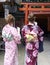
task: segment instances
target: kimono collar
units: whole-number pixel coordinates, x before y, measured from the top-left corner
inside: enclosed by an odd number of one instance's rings
[[[7,23],[7,27],[14,27],[12,26],[8,24]]]
[[[32,27],[36,24],[30,22],[29,21],[28,26]]]
[[[34,26],[34,23],[29,22],[28,25],[33,26]]]
[[[33,27],[37,27],[37,22],[32,22],[34,23],[29,22],[28,25],[28,27],[35,28]]]
[[[11,27],[8,23],[7,26],[7,27]]]
[[[37,26],[37,22],[32,23],[30,22],[29,21],[28,25],[33,26]]]

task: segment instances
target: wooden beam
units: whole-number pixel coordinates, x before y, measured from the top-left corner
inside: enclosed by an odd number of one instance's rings
[[[50,8],[28,8],[29,11],[49,11],[50,13]]]
[[[20,11],[25,11],[27,9],[25,8],[19,8]]]
[[[25,16],[25,24],[29,23],[28,22],[28,18],[27,20],[28,16],[28,5],[26,5]]]
[[[47,5],[50,5],[50,3],[43,3],[45,2],[42,3],[38,2],[40,3],[35,2],[37,3],[20,3],[23,5],[27,5],[25,4],[32,5],[38,5],[36,6],[41,5],[45,5],[43,6]]]
[[[23,6],[23,8],[19,8],[20,11],[24,11],[25,13],[25,23],[26,25],[28,21],[27,17],[28,19],[28,14],[31,10],[34,14],[50,14],[50,8],[45,8],[45,6],[50,6],[50,3],[21,3]],[[40,6],[42,8],[35,8],[37,7],[33,8],[31,7],[34,6]]]
[[[46,14],[44,15],[49,14],[50,14],[50,12],[41,12],[43,11],[39,12],[37,12],[31,11],[35,14]]]

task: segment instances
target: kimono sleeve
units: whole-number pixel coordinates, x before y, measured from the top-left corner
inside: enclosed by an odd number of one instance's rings
[[[38,35],[41,36],[45,33],[44,32],[38,25]]]
[[[26,45],[25,42],[26,44],[25,37],[25,30],[24,26],[21,30],[21,34],[22,38],[21,36],[21,41],[24,46]]]
[[[12,30],[12,34],[14,39],[17,44],[20,44],[21,42],[20,43],[21,37],[16,28],[13,28]]]
[[[20,27],[17,27],[17,30],[18,34],[20,37],[21,38]]]
[[[22,36],[25,37],[25,28],[23,27],[21,31]]]
[[[6,42],[7,41],[5,33],[5,29],[3,27],[2,32],[2,37],[4,42]]]

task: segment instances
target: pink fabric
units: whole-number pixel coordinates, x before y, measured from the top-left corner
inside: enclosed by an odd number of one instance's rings
[[[4,65],[18,65],[18,51],[17,44],[19,44],[18,41],[20,41],[21,37],[19,36],[17,31],[16,28],[9,26],[11,25],[7,25],[3,28],[2,32],[5,31],[7,33],[5,34],[11,33],[13,36],[13,40],[11,41],[7,41],[6,37],[5,39],[4,37],[3,39],[5,42],[5,52],[4,61]]]
[[[24,38],[26,45],[26,51],[25,64],[28,65],[36,65],[38,53],[39,43],[39,39],[42,34],[42,30],[37,26],[33,25],[35,24],[31,25],[27,24],[29,25],[25,25],[22,29],[22,34]],[[31,41],[27,42],[26,34],[30,34],[29,33],[35,34],[33,33],[37,34],[37,39],[36,39],[33,41]],[[39,38],[38,39],[38,37],[39,37]]]
[[[27,42],[26,49],[32,50],[33,48],[32,44],[28,43]]]

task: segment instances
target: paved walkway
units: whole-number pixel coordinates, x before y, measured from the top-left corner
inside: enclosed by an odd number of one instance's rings
[[[38,65],[50,65],[50,40],[48,39],[49,40],[45,40],[44,43],[44,52],[40,53],[39,54],[38,61]]]
[[[38,59],[38,65],[50,65],[50,40],[48,39],[49,40],[45,40],[44,43],[44,52],[40,53],[39,52]],[[19,65],[24,65],[24,46],[20,45],[19,48]],[[0,51],[0,65],[3,65],[4,56],[4,52]]]

